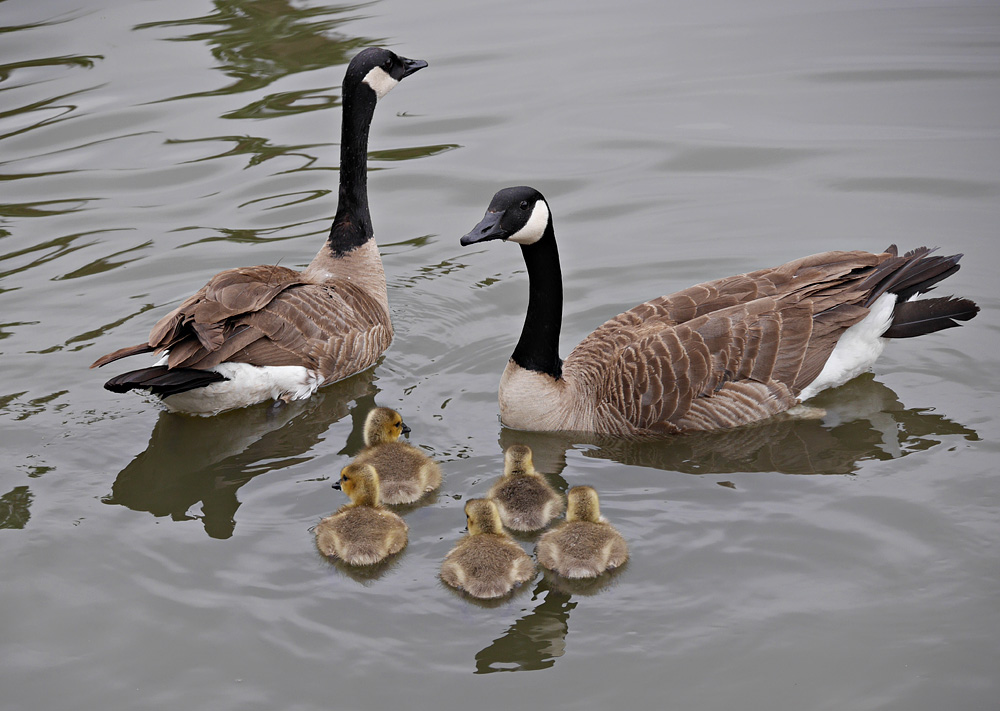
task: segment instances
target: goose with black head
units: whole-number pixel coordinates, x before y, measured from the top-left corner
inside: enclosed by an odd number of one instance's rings
[[[701,284],[643,303],[609,320],[584,339],[563,361],[558,354],[563,302],[562,280],[551,211],[542,194],[529,186],[505,188],[495,195],[482,221],[460,241],[464,246],[495,239],[519,243],[528,270],[528,306],[522,332],[499,383],[500,420],[508,427],[525,430],[578,431],[633,438],[729,428],[764,419],[787,410],[827,388],[842,384],[871,367],[888,339],[913,337],[952,327],[975,316],[979,309],[971,300],[949,297],[913,299],[958,270],[961,254],[940,257],[924,246],[899,256],[895,244],[882,253],[840,251],[817,254],[777,266]]]
[[[147,342],[117,350],[98,359],[91,367],[99,367],[127,356],[151,352],[163,355],[155,365],[125,373],[110,379],[104,387],[116,393],[143,389],[161,398],[168,409],[195,414],[210,414],[269,400],[289,401],[308,397],[319,387],[371,367],[393,339],[385,277],[372,226],[367,195],[367,151],[369,131],[376,104],[401,80],[428,65],[424,61],[404,58],[384,48],[367,48],[351,60],[344,79],[339,198],[337,211],[327,240],[309,265],[302,271],[276,266],[260,266],[230,269],[215,275],[206,285],[154,325]]]

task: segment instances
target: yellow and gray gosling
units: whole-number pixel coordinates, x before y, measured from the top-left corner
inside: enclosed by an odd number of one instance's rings
[[[566,521],[541,536],[536,547],[537,558],[541,565],[567,578],[594,578],[606,571],[621,566],[628,559],[628,550],[625,541],[619,532],[608,523],[600,513],[598,495],[591,486],[579,486],[569,489]]]
[[[518,531],[533,531],[543,528],[564,510],[564,502],[560,495],[533,466],[531,449],[524,445],[513,445],[506,450],[504,473],[489,491],[488,496],[495,501],[502,521],[507,528]]]
[[[534,562],[516,542],[505,532],[495,503],[487,499],[471,499],[465,504],[468,532],[447,555],[441,567],[441,578],[447,584],[477,598],[486,599],[501,597],[511,592],[513,588],[533,578],[536,571]]]
[[[363,566],[373,565],[398,552],[407,545],[408,537],[408,527],[401,517],[381,506],[379,476],[372,465],[352,463],[341,470],[340,487],[350,498],[351,502],[320,522],[315,529],[317,548],[325,555],[339,558],[348,564]]]
[[[365,448],[355,459],[356,463],[372,464],[378,472],[381,486],[382,503],[393,505],[413,503],[429,492],[438,488],[442,482],[440,466],[420,450],[399,440],[400,435],[410,431],[396,410],[380,407],[372,410],[367,416],[364,429]]]

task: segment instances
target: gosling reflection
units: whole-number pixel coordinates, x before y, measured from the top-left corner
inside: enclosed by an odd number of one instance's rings
[[[979,439],[976,431],[924,408],[906,408],[890,388],[867,374],[809,401],[810,407],[824,409],[823,416],[799,419],[783,416],[731,430],[683,435],[663,440],[638,442],[596,437],[575,433],[545,433],[501,429],[500,444],[505,448],[516,443],[532,447],[537,468],[546,472],[562,472],[566,465],[566,451],[578,445],[592,445],[582,451],[584,456],[612,460],[620,463],[695,474],[711,474],[745,472],[779,472],[789,474],[852,474],[866,461],[895,459],[939,445],[944,437],[957,435],[973,442]]]
[[[213,538],[228,539],[234,533],[236,512],[241,504],[237,497],[238,490],[254,477],[312,459],[312,452],[330,426],[350,413],[355,426],[342,454],[355,452],[362,447],[359,424],[373,406],[377,390],[372,369],[322,389],[309,400],[292,403],[278,410],[261,405],[205,418],[162,412],[154,426],[147,449],[135,457],[118,475],[104,503],[119,505],[179,521],[201,518],[207,534]],[[190,512],[201,501],[201,515]]]
[[[557,659],[565,653],[569,614],[578,604],[571,601],[571,595],[555,587],[547,577],[540,580],[534,589],[532,600],[542,600],[531,612],[513,623],[504,634],[475,655],[476,675],[500,672],[540,670],[552,667]]]

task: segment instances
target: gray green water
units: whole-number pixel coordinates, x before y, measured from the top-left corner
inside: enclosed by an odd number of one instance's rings
[[[0,479],[0,707],[7,709],[357,709],[408,708],[995,709],[1000,693],[998,408],[1000,166],[1000,7],[994,2],[639,2],[374,2],[343,6],[277,0],[5,1],[0,3],[0,438],[6,464]],[[891,346],[870,375],[822,397],[823,421],[777,422],[729,433],[638,446],[507,431],[499,426],[494,391],[523,319],[527,278],[517,248],[458,246],[497,188],[521,182],[543,190],[554,210],[567,285],[563,353],[603,320],[641,301],[701,281],[828,249],[932,245],[967,256],[943,290],[974,298],[984,310],[968,327]],[[170,415],[138,396],[113,396],[88,364],[100,354],[141,340],[154,322],[219,269],[245,264],[303,265],[315,254],[335,210],[341,81],[347,59],[369,44],[385,44],[430,63],[381,102],[372,130],[370,188],[373,218],[388,277],[397,338],[379,365],[269,419],[263,406],[202,420]],[[496,607],[470,604],[437,581],[438,564],[464,528],[463,500],[486,491],[512,441],[531,444],[540,467],[562,486],[590,483],[631,546],[632,561],[602,589],[567,588],[542,577]],[[430,504],[407,514],[411,545],[376,576],[359,577],[325,562],[314,550],[309,527],[344,501],[330,484],[360,443],[359,421],[374,403],[396,407],[446,472],[444,486]]]

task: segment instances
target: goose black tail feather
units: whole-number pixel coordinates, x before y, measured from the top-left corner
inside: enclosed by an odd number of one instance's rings
[[[890,326],[882,336],[886,338],[910,338],[961,325],[955,321],[968,321],[978,313],[979,307],[969,299],[950,297],[937,298],[908,301],[899,301],[894,308],[893,318]]]
[[[123,393],[133,389],[147,390],[160,398],[181,393],[217,382],[227,380],[224,376],[216,372],[189,368],[179,368],[169,369],[165,366],[153,366],[124,373],[108,380],[104,387],[112,392]]]
[[[957,272],[960,267],[958,263],[963,255],[957,254],[948,256],[930,255],[936,248],[921,247],[910,251],[902,256],[896,256],[895,246],[891,245],[886,251],[894,255],[877,266],[864,284],[870,291],[864,305],[869,306],[886,292],[896,294],[900,302],[906,301],[915,295],[929,291],[939,282]]]

